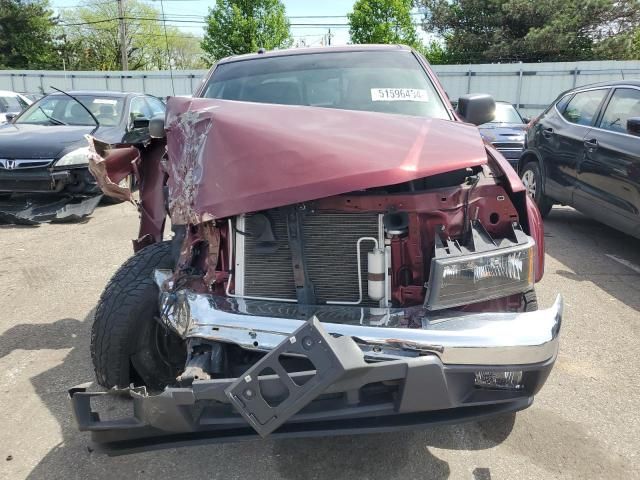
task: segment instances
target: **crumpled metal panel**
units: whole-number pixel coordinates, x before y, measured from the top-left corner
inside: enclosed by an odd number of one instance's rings
[[[196,98],[192,99],[173,97],[168,101],[167,120],[169,207],[174,224],[199,223],[203,221],[318,199],[362,189],[396,184],[457,169],[487,164],[487,153],[476,127],[452,121],[369,112],[313,107],[265,104]]]
[[[162,162],[165,151],[165,145],[163,140],[152,140],[144,145],[111,145],[91,136],[86,135],[90,150],[89,161],[89,170],[96,180],[102,191],[109,196],[124,201],[128,201],[136,205],[140,213],[140,226],[138,238],[133,242],[135,252],[151,244],[162,240],[166,216],[163,190],[166,178]],[[117,184],[129,175],[133,175],[139,188],[139,203],[134,200],[130,188],[121,186]]]
[[[89,145],[89,163],[88,167],[102,191],[107,195],[118,200],[133,202],[132,193],[129,188],[117,185],[134,170],[134,165],[140,160],[140,152],[136,147],[132,146],[111,149],[110,146],[89,135],[84,135]],[[108,162],[105,157],[108,157]]]
[[[82,196],[56,198],[44,197],[22,198],[14,199],[0,203],[0,223],[23,225],[36,225],[47,222],[56,223],[68,223],[81,221],[91,215],[100,202],[102,195],[88,197]]]

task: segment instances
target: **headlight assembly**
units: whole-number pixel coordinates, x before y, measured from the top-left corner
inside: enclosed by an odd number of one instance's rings
[[[81,147],[63,156],[55,165],[59,167],[62,166],[72,166],[87,165],[88,163],[89,147]]]
[[[534,281],[534,241],[519,230],[515,230],[515,241],[504,240],[497,244],[489,237],[481,226],[475,224],[474,229],[475,253],[450,241],[445,245],[436,246],[436,254],[432,261],[427,294],[425,302],[428,309],[437,310],[504,297],[523,292],[533,287]]]

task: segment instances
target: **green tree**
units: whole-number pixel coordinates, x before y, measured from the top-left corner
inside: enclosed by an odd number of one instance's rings
[[[417,47],[421,45],[411,15],[413,0],[357,0],[353,7],[353,11],[347,15],[350,27],[349,31],[352,42],[360,44],[375,43],[388,44],[399,43]]]
[[[0,68],[25,69],[38,69],[54,67],[59,61],[54,45],[54,29],[56,22],[47,0],[0,0]]]
[[[129,69],[134,70],[168,69],[170,65],[180,69],[199,68],[203,66],[203,53],[199,46],[200,39],[173,27],[167,27],[166,38],[159,10],[139,0],[129,0],[125,3],[126,35],[126,47]],[[97,3],[87,0],[86,6],[63,10],[62,17],[59,49],[68,69],[81,70],[117,70],[121,68],[120,43],[117,2]]]
[[[640,1],[636,0],[619,0],[615,2],[608,18],[603,19],[603,26],[600,31],[594,46],[594,50],[596,58],[605,58],[623,60],[635,60],[640,59]]]
[[[169,56],[171,60],[172,67],[180,70],[191,69],[203,69],[207,68],[208,64],[205,60],[204,52],[201,47],[201,38],[194,35],[182,32],[177,29],[168,30],[169,40]],[[169,64],[165,61],[165,65],[159,68],[167,69]],[[164,58],[167,58],[165,54]]]
[[[639,0],[526,0],[419,0],[424,13],[423,29],[439,35],[444,39],[448,63],[477,63],[507,61],[569,61],[612,58],[603,47],[599,50],[599,45],[605,45],[618,35],[627,35],[629,31],[638,26]]]
[[[201,48],[206,52],[208,60],[212,63],[226,56],[256,52],[259,48],[272,49],[290,47],[293,42],[290,32],[290,25],[286,15],[285,8],[280,0],[216,0],[216,6],[209,9],[209,13],[206,19],[205,33]]]
[[[449,54],[443,43],[433,40],[431,42],[417,46],[416,49],[426,57],[431,64],[438,65],[443,64],[447,64],[451,63],[449,58]]]

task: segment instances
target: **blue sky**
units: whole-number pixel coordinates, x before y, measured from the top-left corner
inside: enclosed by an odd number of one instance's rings
[[[342,24],[347,23],[346,14],[352,10],[353,0],[283,0],[289,17],[320,16],[344,16],[340,18],[291,18],[292,28],[292,33],[296,41],[304,40],[307,45],[319,45],[328,29],[324,27],[317,27],[295,26],[296,23]],[[206,15],[209,7],[215,4],[215,0],[164,0],[165,15],[170,19],[177,19],[195,22],[201,21]],[[349,41],[348,28],[335,26],[331,28],[332,38],[332,44],[336,45],[345,44]],[[101,3],[107,0],[49,0],[55,9],[67,7],[73,7],[83,3]],[[202,25],[197,23],[176,22],[172,24],[183,30],[198,35],[202,35]],[[156,0],[144,0],[145,2],[160,8],[160,2]]]

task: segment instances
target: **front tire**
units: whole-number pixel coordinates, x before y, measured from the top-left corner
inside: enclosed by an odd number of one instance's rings
[[[186,359],[186,348],[179,336],[168,330],[155,319],[159,316],[158,299],[158,289],[152,278],[153,269],[174,269],[170,242],[161,242],[145,247],[124,263],[108,283],[98,303],[91,334],[91,354],[97,382],[104,387],[126,387],[133,383],[141,383],[154,390],[159,390],[174,383],[184,367]]]
[[[551,210],[553,202],[549,197],[545,196],[542,190],[544,181],[540,166],[537,162],[528,162],[524,167],[521,174],[521,178],[529,196],[534,200],[543,218],[547,216]]]

